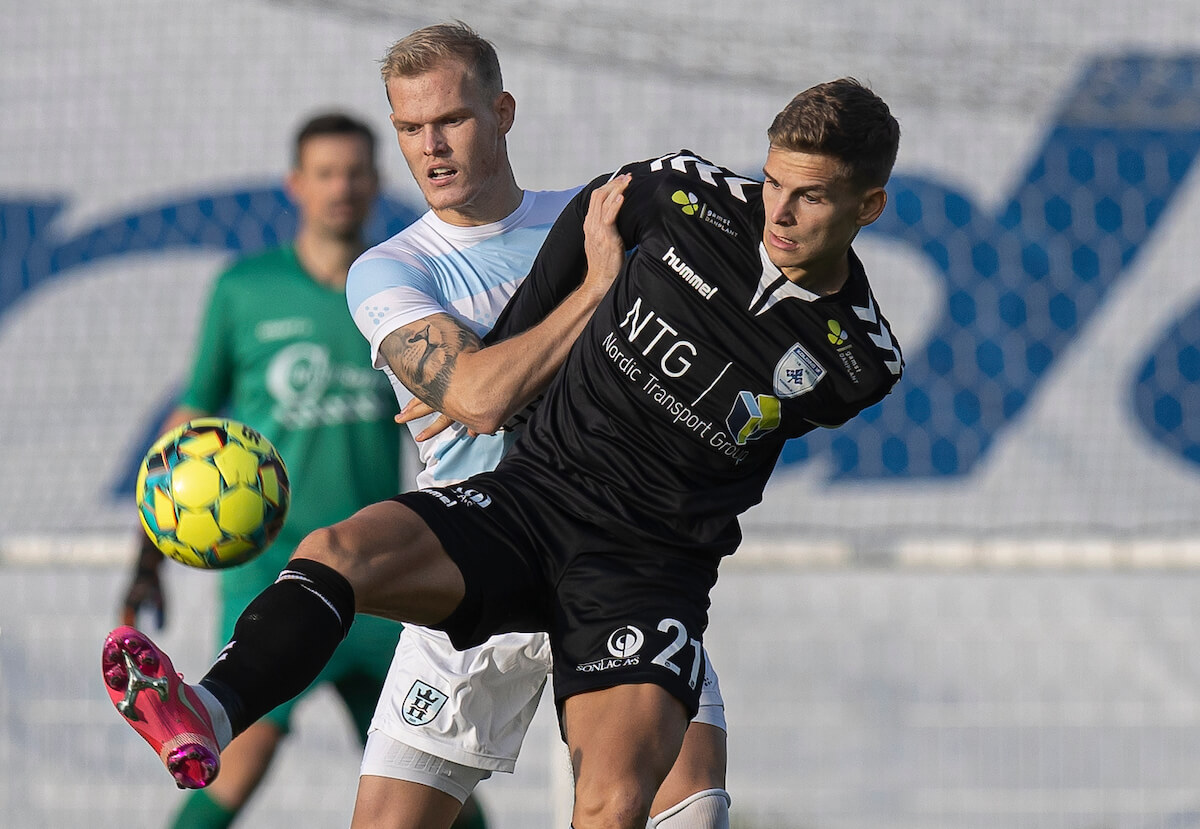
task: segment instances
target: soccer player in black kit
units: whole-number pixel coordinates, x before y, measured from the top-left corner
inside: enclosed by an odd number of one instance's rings
[[[119,628],[105,644],[104,669],[111,696],[137,712],[130,720],[183,785],[203,785],[216,774],[219,749],[257,717],[306,688],[347,631],[355,611],[442,628],[461,647],[502,631],[549,631],[553,649],[555,696],[576,776],[573,827],[644,827],[652,798],[676,757],[703,680],[702,638],[719,561],[740,543],[737,515],[758,502],[785,441],[819,427],[836,427],[886,396],[900,376],[903,359],[851,245],[858,231],[882,214],[900,131],[885,102],[857,81],[843,79],[813,87],[794,98],[772,122],[762,184],[683,152],[631,164],[588,185],[560,216],[528,276],[484,344],[457,360],[495,360],[495,406],[465,425],[491,432],[545,389],[518,442],[496,469],[455,486],[400,495],[307,537],[277,581],[248,606],[224,652],[198,685],[184,685],[165,655],[136,630]],[[426,337],[387,357],[453,384],[456,364]],[[551,380],[539,366],[568,346],[567,362]],[[165,678],[162,694],[142,690],[144,679]]]

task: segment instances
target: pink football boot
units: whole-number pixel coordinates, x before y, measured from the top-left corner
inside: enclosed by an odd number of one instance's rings
[[[103,676],[110,697],[118,710],[135,730],[155,749],[180,788],[203,788],[214,780],[219,770],[219,750],[209,715],[193,690],[174,669],[170,660],[146,635],[131,627],[123,626],[115,629],[106,638],[102,655]]]

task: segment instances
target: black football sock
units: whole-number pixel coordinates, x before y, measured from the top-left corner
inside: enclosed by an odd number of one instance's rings
[[[354,617],[355,601],[352,586],[341,574],[326,565],[307,559],[292,559],[278,577],[245,608],[236,624],[231,638],[201,682],[227,710],[234,737],[278,705],[300,694],[317,677],[349,630]]]

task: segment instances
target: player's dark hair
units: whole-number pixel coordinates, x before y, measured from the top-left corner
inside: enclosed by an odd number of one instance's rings
[[[897,156],[901,129],[886,103],[867,87],[853,78],[843,78],[814,86],[797,95],[775,118],[767,132],[771,145],[781,149],[829,155],[839,159],[849,180],[860,187],[882,187],[887,183]]]
[[[299,168],[303,145],[311,138],[334,135],[347,135],[360,136],[367,142],[369,153],[373,163],[375,158],[376,136],[367,124],[346,114],[338,112],[330,112],[313,116],[303,124],[296,135],[293,152],[293,167]]]
[[[499,60],[494,46],[461,20],[450,23],[435,24],[416,30],[391,46],[381,61],[381,75],[385,85],[392,77],[411,77],[425,73],[443,60],[454,59],[462,61],[467,68],[469,78],[477,83],[487,99],[492,99],[504,90]]]

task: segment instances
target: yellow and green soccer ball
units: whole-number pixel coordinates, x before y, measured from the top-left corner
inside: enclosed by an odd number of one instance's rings
[[[217,418],[197,418],[165,434],[150,448],[138,472],[136,496],[141,524],[154,544],[167,556],[191,567],[214,569],[234,567],[252,559],[268,547],[283,526],[291,497],[285,464],[273,445],[259,433],[236,421]]]

